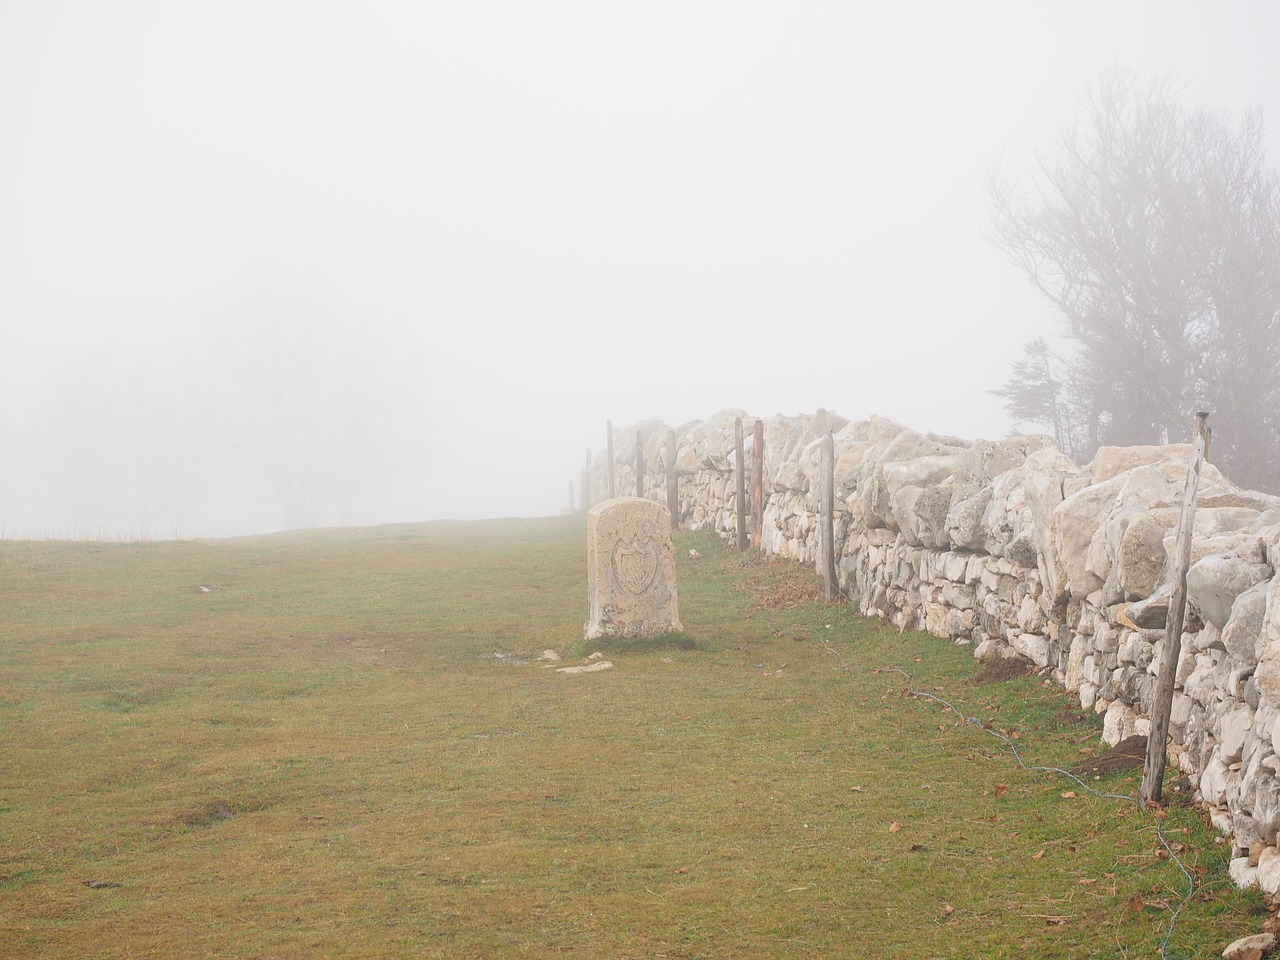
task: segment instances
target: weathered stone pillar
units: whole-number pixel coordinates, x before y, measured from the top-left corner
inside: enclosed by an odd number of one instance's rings
[[[584,633],[586,640],[603,636],[644,637],[684,631],[679,617],[670,513],[662,504],[641,498],[625,497],[603,501],[587,512],[588,554],[588,616]]]

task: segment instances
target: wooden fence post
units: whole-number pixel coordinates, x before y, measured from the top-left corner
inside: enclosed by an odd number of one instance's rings
[[[763,483],[764,461],[764,425],[762,420],[756,419],[753,430],[753,472],[752,495],[754,538],[756,548],[763,549]]]
[[[679,528],[680,513],[678,487],[678,478],[676,470],[677,444],[675,429],[667,431],[666,442],[666,485],[667,505],[670,513],[673,530]]]
[[[745,477],[746,473],[743,426],[742,418],[736,418],[735,423],[735,451],[736,455],[735,470],[736,512],[736,525],[737,545],[739,552],[747,551],[746,490]]]
[[[1166,763],[1166,748],[1173,695],[1180,652],[1186,600],[1186,582],[1191,553],[1196,507],[1196,497],[1207,437],[1207,412],[1198,412],[1195,421],[1194,446],[1189,465],[1176,544],[1173,568],[1173,590],[1166,621],[1155,699],[1152,709],[1151,728],[1147,743],[1142,781],[1139,796],[1143,802],[1159,803],[1162,798],[1162,789]]]
[[[607,438],[607,480],[609,499],[615,498],[615,474],[613,440],[613,430],[611,421],[606,420]]]
[[[820,530],[820,556],[826,599],[831,601],[836,596],[838,584],[836,573],[834,551],[834,443],[832,434],[828,433],[823,437],[821,451]]]
[[[636,440],[635,468],[636,476],[636,497],[644,498],[645,463],[644,452],[644,439],[641,431],[636,431]]]

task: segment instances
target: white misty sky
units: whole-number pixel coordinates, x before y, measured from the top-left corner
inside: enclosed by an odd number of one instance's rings
[[[2,0],[0,10],[0,425],[1,533],[63,533],[94,518],[63,519],[50,495],[38,515],[24,513],[40,442],[63,427],[41,411],[158,371],[194,394],[231,333],[264,321],[264,296],[339,327],[376,369],[374,395],[402,409],[395,436],[413,455],[412,483],[384,483],[357,503],[355,521],[552,513],[564,507],[586,449],[603,446],[604,424],[659,417],[674,425],[734,406],[762,416],[827,407],[856,418],[879,412],[924,430],[1001,437],[1012,427],[987,389],[1001,384],[1023,341],[1053,330],[1053,313],[989,243],[983,173],[995,163],[1011,176],[1026,171],[1074,109],[1082,86],[1113,65],[1184,82],[1188,100],[1236,111],[1252,104],[1280,124],[1280,5],[1269,3],[742,3],[171,3]],[[238,532],[279,522],[228,507],[171,521],[185,532]],[[219,443],[216,405],[191,426],[197,443]]]

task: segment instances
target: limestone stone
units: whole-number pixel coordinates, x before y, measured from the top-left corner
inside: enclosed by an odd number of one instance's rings
[[[957,502],[953,502],[948,511],[946,522],[949,539],[956,549],[975,550],[982,548],[986,537],[984,519],[992,502],[992,487],[984,487],[972,496]]]
[[[1136,734],[1136,715],[1130,707],[1119,701],[1113,701],[1105,711],[1103,734],[1102,738],[1108,745],[1113,747],[1118,743]]]
[[[1124,477],[1113,477],[1105,482],[1088,486],[1057,504],[1052,513],[1052,529],[1055,560],[1063,590],[1073,597],[1084,598],[1102,586],[1105,578],[1090,569],[1089,558],[1091,545],[1124,483]]]
[[[1263,933],[1243,937],[1233,942],[1224,949],[1222,955],[1225,960],[1261,960],[1264,956],[1272,951],[1276,945],[1276,936],[1272,933]]]
[[[671,519],[666,507],[656,501],[627,497],[603,501],[588,511],[588,617],[583,634],[587,640],[603,636],[645,637],[684,631],[679,618],[674,553],[671,538]]]
[[[1204,801],[1211,806],[1217,807],[1223,804],[1225,797],[1229,772],[1227,766],[1216,754],[1206,766],[1200,778],[1199,788]]]
[[[1187,575],[1187,599],[1198,608],[1204,620],[1212,623],[1220,629],[1226,625],[1236,598],[1256,584],[1269,578],[1273,572],[1270,567],[1233,554],[1223,556],[1208,556],[1191,565]]]
[[[1244,743],[1252,724],[1254,711],[1244,704],[1239,704],[1221,717],[1219,721],[1218,737],[1221,759],[1228,764],[1241,760]]]
[[[1151,595],[1138,602],[1129,605],[1124,611],[1124,615],[1136,628],[1159,629],[1165,628],[1172,596],[1172,586],[1166,583]]]
[[[1250,864],[1250,858],[1246,856],[1233,858],[1229,864],[1229,874],[1234,884],[1240,889],[1249,889],[1256,888],[1258,884],[1258,878],[1257,863]]]
[[[589,663],[573,666],[557,668],[555,672],[568,675],[582,674],[599,672],[609,670],[614,668],[614,664],[610,661],[604,660],[600,660]]]
[[[1258,862],[1257,875],[1258,886],[1264,894],[1273,897],[1280,893],[1280,850],[1273,846],[1268,846],[1260,855]]]
[[[1193,705],[1193,701],[1183,693],[1175,693],[1171,704],[1170,723],[1174,728],[1185,728],[1190,717]]]
[[[1069,651],[1064,686],[1070,692],[1078,692],[1085,681],[1084,664],[1088,649],[1086,639],[1082,636],[1077,635],[1072,639]]]
[[[1237,596],[1232,606],[1230,616],[1222,630],[1221,639],[1227,651],[1238,661],[1247,666],[1256,665],[1260,654],[1259,644],[1266,607],[1266,598],[1270,580],[1260,582]]]
[[[1022,633],[1013,638],[1011,645],[1017,652],[1031,660],[1039,667],[1047,667],[1049,660],[1049,641],[1046,637],[1028,633]]]
[[[938,438],[902,428],[885,446],[879,456],[863,493],[863,509],[869,526],[896,526],[892,505],[892,493],[905,486],[926,486],[940,482],[953,472],[960,448],[952,438]]]
[[[1138,467],[1170,459],[1187,462],[1192,449],[1189,443],[1164,445],[1104,446],[1099,448],[1090,464],[1086,468],[1092,475],[1094,484],[1101,483],[1119,474]]]
[[[1272,577],[1267,593],[1265,610],[1261,634],[1258,639],[1259,663],[1256,674],[1257,682],[1265,700],[1280,705],[1280,577]]]
[[[1148,597],[1155,591],[1165,565],[1163,541],[1168,531],[1167,517],[1156,516],[1154,512],[1143,514],[1130,522],[1121,537],[1117,557],[1117,575],[1120,587],[1128,598],[1139,600]]]

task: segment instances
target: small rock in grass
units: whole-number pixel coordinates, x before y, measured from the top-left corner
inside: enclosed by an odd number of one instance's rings
[[[1274,949],[1276,945],[1276,935],[1271,933],[1263,933],[1245,937],[1237,940],[1224,949],[1222,956],[1227,960],[1260,960]]]
[[[615,666],[612,662],[605,660],[601,660],[591,663],[575,666],[557,668],[556,672],[564,674],[575,674],[592,673],[610,669]]]

